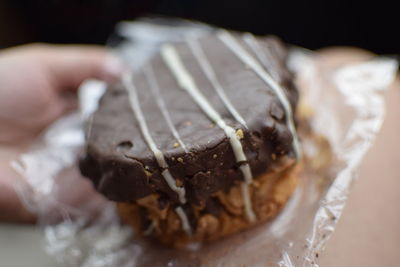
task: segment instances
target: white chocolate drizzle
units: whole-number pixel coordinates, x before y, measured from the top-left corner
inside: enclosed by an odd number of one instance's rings
[[[182,140],[173,123],[165,104],[163,100],[160,96],[160,89],[155,76],[151,63],[149,63],[144,69],[144,73],[147,80],[150,86],[152,95],[155,99],[158,106],[168,126],[174,137],[185,152],[188,153],[187,147],[185,145]]]
[[[279,76],[274,67],[276,67],[275,58],[270,55],[269,50],[263,50],[256,39],[253,34],[249,33],[244,33],[243,35],[243,39],[247,45],[254,53],[259,60],[275,80],[279,80]]]
[[[168,165],[165,159],[163,154],[157,147],[155,143],[150,134],[149,130],[139,103],[136,88],[133,81],[131,73],[126,73],[122,75],[122,81],[124,86],[128,93],[130,105],[137,120],[141,131],[150,149],[153,153],[160,167],[163,168],[162,174],[169,187],[178,194],[181,203],[186,203],[185,192],[185,187],[177,187],[175,180],[172,176],[168,169]]]
[[[175,210],[177,214],[180,219],[182,226],[183,229],[189,236],[192,235],[192,232],[190,224],[187,216],[182,207],[178,206],[180,207],[176,207]]]
[[[249,190],[249,184],[246,182],[245,182],[241,184],[241,191],[244,204],[244,206],[245,212],[247,217],[250,222],[254,222],[256,220],[256,216],[252,208],[251,196]]]
[[[205,54],[201,46],[196,39],[188,39],[187,43],[192,53],[198,62],[203,71],[215,90],[225,106],[234,118],[240,123],[247,128],[247,124],[243,118],[232,104],[228,98],[224,90],[216,76],[214,71]]]
[[[223,130],[228,138],[237,162],[242,163],[241,170],[245,179],[244,185],[247,187],[252,183],[252,174],[241,144],[240,139],[233,128],[226,124],[218,112],[213,108],[209,102],[197,87],[195,82],[190,74],[184,66],[175,48],[170,45],[165,45],[161,50],[161,56],[177,80],[179,86],[187,92],[203,111],[211,120]],[[254,212],[251,206],[251,201],[244,201],[246,217],[249,221],[254,222],[255,218]],[[246,197],[244,194],[244,200]]]
[[[250,68],[267,84],[268,84],[278,97],[281,103],[284,108],[286,117],[286,122],[287,126],[293,137],[293,147],[298,160],[301,156],[301,150],[296,130],[294,124],[292,109],[289,101],[285,93],[279,85],[275,81],[264,69],[251,54],[248,53],[240,44],[229,32],[225,30],[221,30],[217,35],[220,40],[245,64]]]

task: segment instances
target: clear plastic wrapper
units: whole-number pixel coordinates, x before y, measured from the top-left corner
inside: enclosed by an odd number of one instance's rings
[[[64,116],[46,130],[37,144],[11,164],[25,178],[23,183],[15,185],[25,205],[37,215],[47,242],[46,251],[63,266],[284,266],[317,266],[316,259],[333,231],[343,209],[358,167],[362,159],[378,132],[384,117],[384,92],[394,79],[397,67],[396,60],[380,57],[356,64],[328,67],[315,60],[312,52],[300,49],[293,49],[288,64],[296,76],[300,91],[299,117],[305,117],[313,133],[313,137],[302,136],[303,149],[307,159],[298,188],[280,215],[272,221],[244,232],[207,245],[193,244],[184,249],[173,249],[135,238],[135,234],[131,228],[120,223],[114,205],[95,192],[89,181],[80,176],[77,166],[77,159],[85,145],[84,122],[97,107],[97,103],[107,85],[98,81],[89,81],[83,84],[80,90],[80,111]],[[134,68],[140,68],[163,43],[178,41],[187,36],[207,34],[214,29],[204,25],[181,21],[156,19],[120,24],[117,28],[118,37],[125,37],[114,50]]]

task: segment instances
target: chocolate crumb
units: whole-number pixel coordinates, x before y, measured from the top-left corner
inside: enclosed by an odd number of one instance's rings
[[[244,137],[244,134],[242,129],[238,129],[236,132],[236,135],[241,139],[245,138]]]
[[[176,186],[181,187],[183,186],[183,181],[180,179],[176,179]]]

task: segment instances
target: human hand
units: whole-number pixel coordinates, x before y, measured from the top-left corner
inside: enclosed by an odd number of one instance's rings
[[[9,162],[17,157],[45,127],[62,115],[76,107],[76,99],[73,94],[84,79],[95,78],[111,81],[117,78],[123,70],[122,64],[104,48],[93,46],[70,46],[33,44],[0,51],[0,221],[13,221],[30,222],[34,221],[35,217],[24,209],[13,189],[13,185],[16,181],[21,179],[10,167]]]
[[[94,46],[63,46],[35,44],[0,51],[0,128],[0,144],[7,144],[24,141],[41,131],[47,125],[66,112],[76,107],[76,103],[73,94],[81,83],[87,78],[96,78],[108,81],[114,79],[119,75],[123,68],[119,61],[103,48]]]

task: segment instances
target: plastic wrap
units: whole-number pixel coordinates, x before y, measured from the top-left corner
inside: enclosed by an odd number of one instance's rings
[[[11,164],[25,178],[23,183],[15,185],[25,205],[37,215],[47,242],[46,251],[63,266],[284,266],[317,266],[316,259],[333,231],[343,209],[358,167],[362,159],[378,132],[384,117],[384,91],[394,79],[398,62],[387,58],[376,58],[356,64],[329,67],[315,60],[312,52],[293,48],[288,65],[296,75],[301,97],[299,109],[307,119],[316,138],[303,137],[303,148],[308,160],[301,175],[300,185],[280,215],[272,221],[255,228],[208,245],[193,244],[184,249],[174,249],[137,239],[132,229],[120,223],[113,203],[107,201],[93,190],[89,181],[81,177],[77,168],[77,160],[84,147],[84,122],[97,107],[97,102],[105,89],[105,84],[98,81],[88,81],[81,86],[79,97],[81,106],[80,111],[64,116],[46,130],[38,144]],[[119,43],[114,50],[134,68],[139,68],[162,43],[178,41],[187,36],[207,34],[214,29],[203,25],[179,21],[151,20],[132,23],[120,23],[117,29]],[[125,37],[121,43],[120,36]]]

